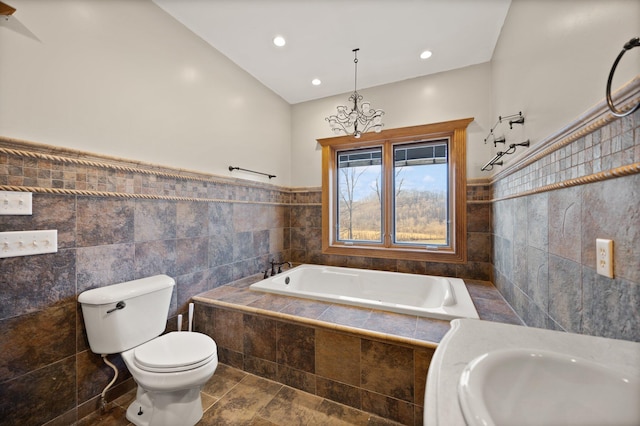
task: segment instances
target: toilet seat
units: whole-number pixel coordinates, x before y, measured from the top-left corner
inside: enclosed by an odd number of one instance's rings
[[[139,368],[146,371],[164,373],[184,371],[194,369],[206,364],[217,356],[215,342],[207,335],[194,332],[171,332],[147,342],[135,348],[133,355],[134,364]]]

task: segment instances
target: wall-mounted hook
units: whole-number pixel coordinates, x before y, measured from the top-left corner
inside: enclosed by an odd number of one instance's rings
[[[510,120],[509,123],[510,129],[514,128],[511,126],[514,124],[524,124],[525,120],[525,118],[524,117],[520,117],[514,120]]]
[[[494,147],[497,147],[497,143],[506,144],[506,139],[503,135],[503,137],[496,139],[494,139]]]

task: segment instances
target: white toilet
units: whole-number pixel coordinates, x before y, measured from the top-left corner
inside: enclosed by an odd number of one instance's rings
[[[81,304],[90,347],[94,353],[101,354],[120,353],[128,369],[138,385],[136,400],[128,407],[126,419],[139,426],[158,426],[195,425],[203,415],[200,393],[201,388],[212,376],[218,364],[217,348],[213,339],[206,335],[194,332],[172,332],[161,336],[165,329],[171,297],[175,281],[165,274],[89,290],[79,295],[78,299]]]

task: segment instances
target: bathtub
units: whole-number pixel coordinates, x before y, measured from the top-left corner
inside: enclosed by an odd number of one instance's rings
[[[303,264],[282,273],[250,285],[252,290],[371,308],[405,314],[448,320],[456,318],[480,318],[462,279],[337,267]]]

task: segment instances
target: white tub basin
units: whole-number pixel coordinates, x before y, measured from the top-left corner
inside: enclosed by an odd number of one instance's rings
[[[628,425],[638,425],[640,421],[640,378],[595,362],[569,355],[548,351],[518,348],[491,351],[473,359],[463,370],[458,386],[458,397],[464,418],[468,425]]]

